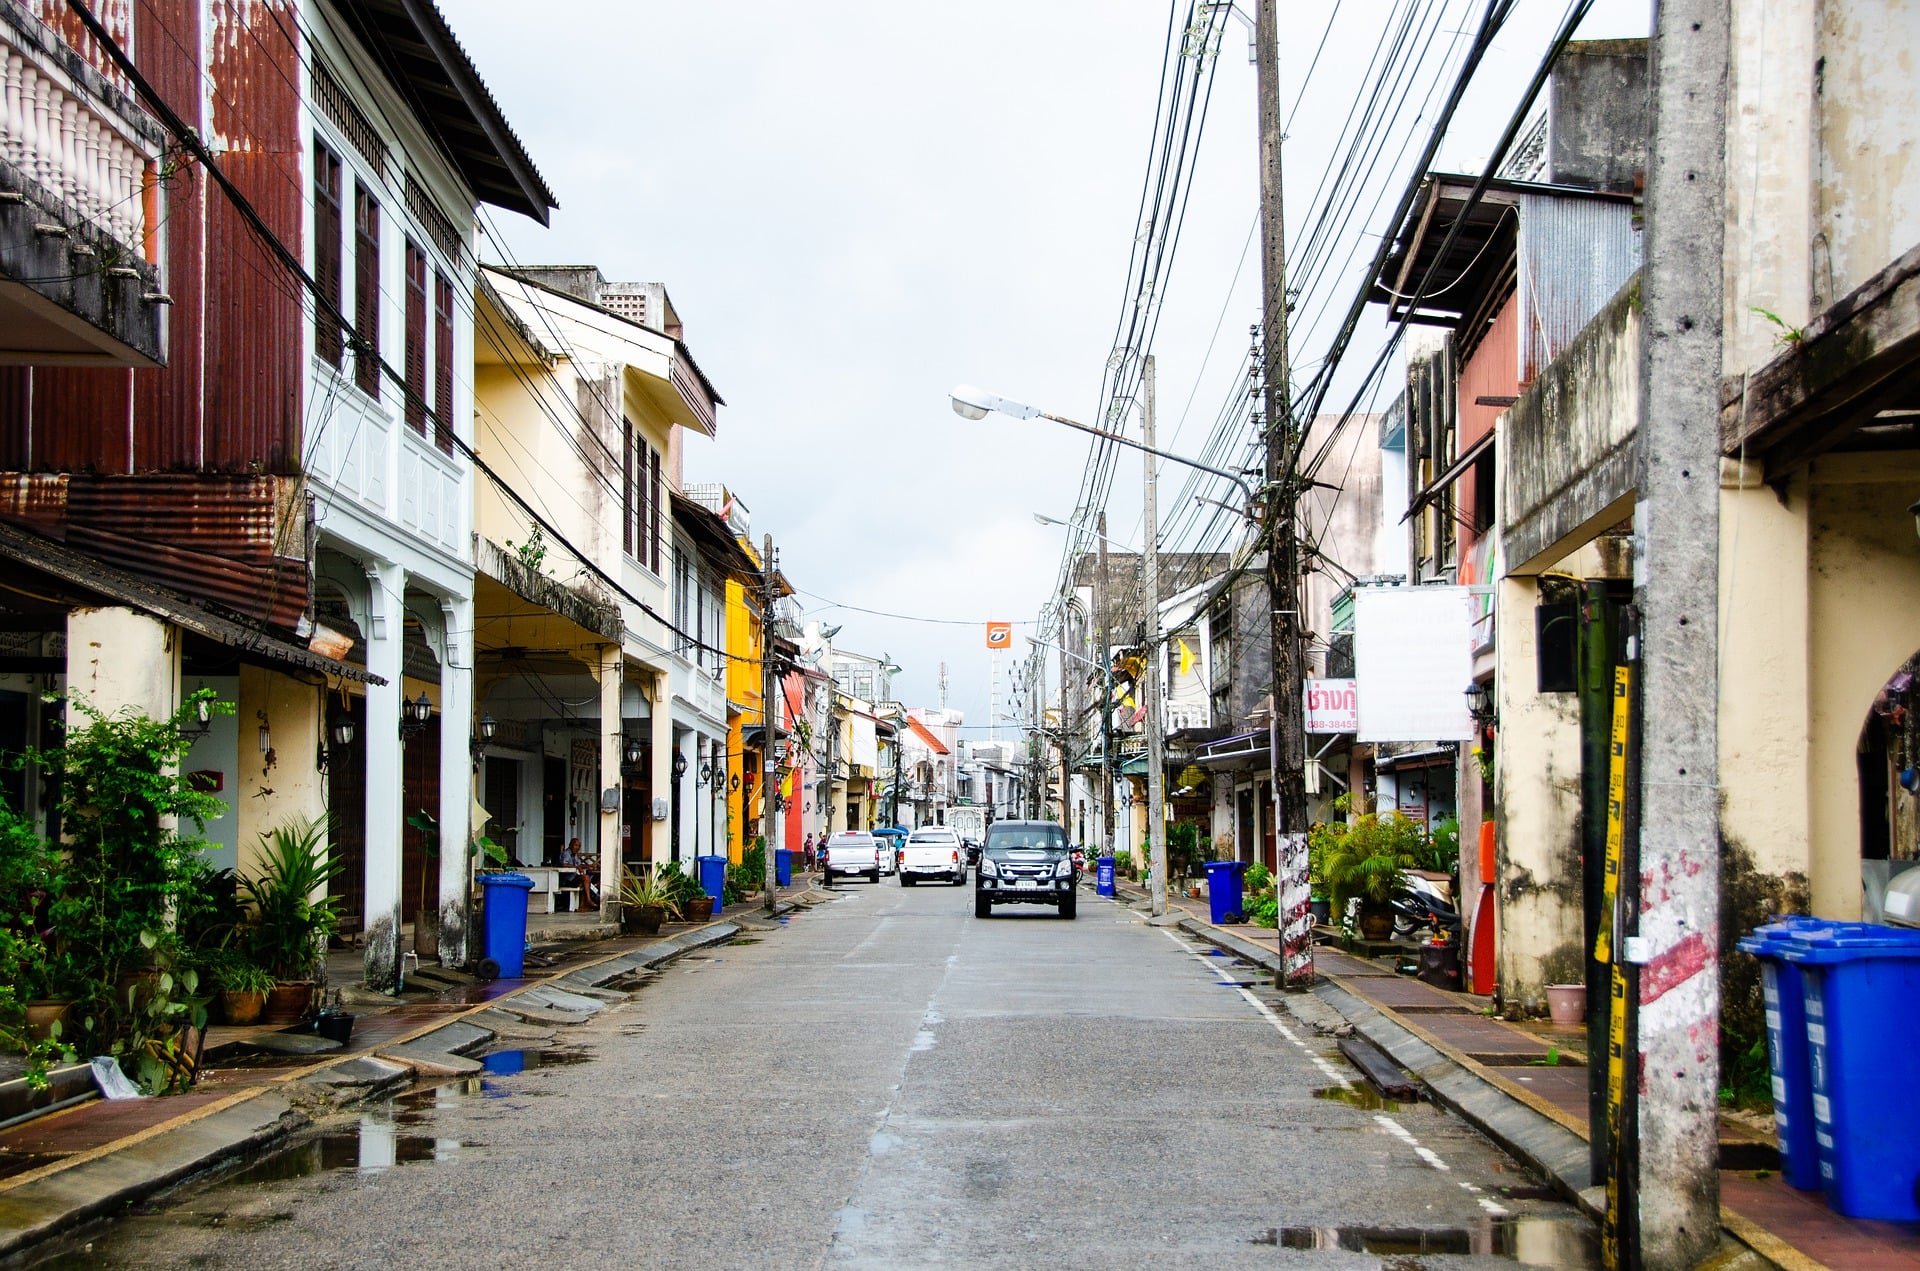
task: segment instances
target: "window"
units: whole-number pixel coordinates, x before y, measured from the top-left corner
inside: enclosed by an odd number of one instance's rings
[[[673,590],[673,622],[678,629],[675,640],[675,651],[682,656],[689,656],[698,626],[699,619],[695,612],[697,600],[692,573],[691,553],[677,540],[674,547]]]
[[[355,359],[355,383],[376,401],[380,395],[380,360],[379,303],[380,272],[379,249],[380,207],[364,186],[355,182],[355,323],[360,342]]]
[[[407,391],[404,412],[408,426],[425,436],[427,432],[426,378],[427,342],[427,258],[425,252],[409,238],[406,243],[405,351],[404,370]]]
[[[452,454],[455,422],[453,415],[453,373],[454,295],[452,283],[443,272],[436,271],[436,292],[434,346],[434,409],[438,421],[435,440],[441,450]]]
[[[314,271],[319,293],[315,308],[315,353],[338,369],[343,355],[343,338],[340,318],[343,300],[342,275],[342,167],[340,159],[316,139],[314,150]]]
[[[660,455],[638,431],[630,420],[623,420],[623,550],[638,563],[659,574],[662,565],[663,507],[665,499]]]

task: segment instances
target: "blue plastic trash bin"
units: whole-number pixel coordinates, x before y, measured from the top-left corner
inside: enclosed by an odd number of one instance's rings
[[[1206,864],[1211,922],[1216,925],[1240,921],[1244,918],[1243,879],[1249,863],[1237,861],[1213,861]]]
[[[1785,957],[1803,970],[1815,1140],[1823,1189],[1831,1208],[1850,1217],[1909,1222],[1920,1220],[1920,1050],[1920,956],[1920,931],[1864,924],[1836,924],[1830,929],[1799,932],[1782,946]]]
[[[517,979],[523,976],[529,892],[534,884],[532,878],[516,873],[493,873],[481,875],[480,881],[484,891],[484,955],[498,965],[500,978]]]
[[[713,899],[713,912],[716,916],[722,912],[726,870],[728,866],[728,858],[717,855],[704,855],[697,858],[701,889]]]
[[[1112,897],[1115,893],[1115,858],[1111,856],[1101,856],[1096,859],[1096,895]]]
[[[1783,1177],[1790,1186],[1803,1190],[1819,1190],[1821,1179],[1814,1130],[1812,1085],[1809,1067],[1803,975],[1797,962],[1787,960],[1784,946],[1798,933],[1823,929],[1834,925],[1824,920],[1784,915],[1756,929],[1738,943],[1738,948],[1761,959],[1772,1095]]]
[[[791,885],[792,865],[792,852],[788,849],[775,849],[775,879],[778,886],[785,887]]]

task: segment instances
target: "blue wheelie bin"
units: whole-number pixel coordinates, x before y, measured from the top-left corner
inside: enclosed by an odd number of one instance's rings
[[[775,849],[775,880],[777,885],[783,887],[791,885],[792,867],[792,852],[788,849]]]
[[[1213,861],[1206,864],[1211,922],[1216,925],[1240,921],[1244,918],[1243,881],[1249,863],[1237,861]]]
[[[1801,932],[1782,946],[1787,961],[1797,963],[1803,972],[1815,1139],[1823,1189],[1832,1208],[1850,1217],[1910,1222],[1920,1219],[1920,1048],[1920,930],[1861,924],[1836,924],[1832,929]]]
[[[1772,1094],[1783,1177],[1790,1186],[1803,1190],[1819,1190],[1821,1179],[1814,1130],[1812,1080],[1810,1076],[1803,975],[1797,962],[1788,960],[1784,946],[1799,933],[1825,929],[1835,925],[1824,920],[1794,916],[1783,916],[1752,931],[1737,947],[1761,960]]]
[[[700,885],[703,891],[713,899],[713,913],[718,916],[722,911],[723,898],[728,857],[716,855],[704,855],[697,858]]]
[[[485,893],[483,955],[497,966],[499,978],[516,979],[523,976],[529,892],[534,884],[532,878],[516,873],[481,874],[480,881]]]
[[[1110,897],[1115,894],[1115,858],[1111,856],[1101,856],[1096,859],[1096,895]]]

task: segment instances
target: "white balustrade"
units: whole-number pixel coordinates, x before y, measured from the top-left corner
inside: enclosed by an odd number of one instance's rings
[[[155,146],[140,139],[116,111],[27,41],[15,24],[0,22],[0,157],[74,212],[145,259],[147,234],[145,190]],[[43,32],[44,39],[58,39],[49,32]]]

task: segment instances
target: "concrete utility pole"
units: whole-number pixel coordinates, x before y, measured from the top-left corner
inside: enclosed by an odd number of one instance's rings
[[[1146,613],[1147,641],[1144,688],[1146,705],[1147,811],[1151,876],[1151,917],[1161,917],[1167,912],[1167,862],[1164,794],[1163,711],[1160,665],[1163,655],[1161,644],[1157,539],[1156,456],[1143,453],[1143,602]],[[1155,447],[1155,358],[1150,354],[1144,358],[1142,382],[1143,396],[1142,432],[1144,445],[1150,450]]]
[[[1097,536],[1098,567],[1093,592],[1095,613],[1100,626],[1100,658],[1103,670],[1104,697],[1101,706],[1101,772],[1102,786],[1100,799],[1102,834],[1099,856],[1113,854],[1114,825],[1112,747],[1113,678],[1111,664],[1112,654],[1105,593],[1107,565],[1106,515],[1104,507],[1099,514]]]
[[[779,717],[774,646],[774,609],[776,601],[777,558],[771,534],[763,536],[761,652],[762,688],[762,829],[764,865],[763,894],[768,915],[775,913],[777,899],[775,858],[777,821],[779,745]]]
[[[1070,795],[1070,755],[1068,726],[1071,708],[1067,642],[1067,620],[1071,606],[1063,598],[1058,636],[1060,684],[1060,708],[1055,737],[1060,759],[1060,794],[1061,824],[1069,830],[1070,842],[1073,824]]]
[[[1305,763],[1302,626],[1295,473],[1298,440],[1291,418],[1287,295],[1282,175],[1282,142],[1277,21],[1273,0],[1257,0],[1255,30],[1259,126],[1266,447],[1267,584],[1270,619],[1273,712],[1270,727],[1270,768],[1275,807],[1279,925],[1283,987],[1302,987],[1313,982]]]
[[[1716,1169],[1719,983],[1719,841],[1717,755],[1717,634],[1725,120],[1731,20],[1727,0],[1660,0],[1651,45],[1652,144],[1647,179],[1639,440],[1643,469],[1636,512],[1635,579],[1644,724],[1640,762],[1638,859],[1622,861],[1619,931],[1629,940],[1622,962],[1635,1011],[1625,1040],[1629,1074],[1638,1058],[1638,1117],[1631,1181],[1638,1215],[1618,1215],[1628,1248],[1623,1265],[1692,1267],[1719,1243],[1718,1173]]]

